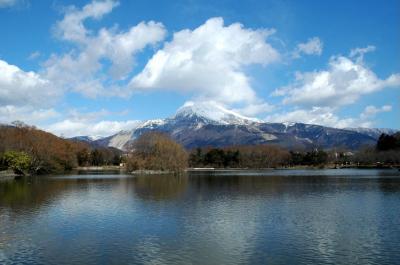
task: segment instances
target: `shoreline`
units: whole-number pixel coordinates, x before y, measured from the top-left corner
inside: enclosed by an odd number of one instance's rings
[[[180,174],[184,172],[205,172],[232,171],[278,171],[285,170],[289,171],[294,170],[330,170],[337,169],[335,170],[346,169],[355,169],[374,170],[378,169],[385,170],[396,170],[400,171],[400,165],[388,166],[376,166],[368,165],[352,166],[342,166],[338,167],[332,166],[326,166],[322,167],[314,166],[301,166],[287,167],[265,168],[222,168],[204,167],[188,168],[181,172],[177,172],[156,170],[144,170],[126,171],[125,167],[117,166],[101,166],[79,167],[75,168],[71,171],[63,172],[64,174],[70,172],[78,171],[87,172],[93,171],[106,172],[108,171],[113,172],[117,171],[132,175],[159,175],[176,174]],[[14,180],[23,176],[16,174],[11,170],[4,170],[0,172],[0,181]],[[39,174],[34,176],[40,176]]]
[[[2,170],[4,171],[0,171],[0,181],[13,180],[21,176],[17,174],[15,174],[13,170]]]
[[[77,167],[72,170],[85,171],[110,171],[121,170],[125,170],[125,167],[121,166],[87,166],[83,167]]]
[[[355,166],[357,165],[347,166],[334,166],[331,165],[327,166],[301,166],[285,167],[263,168],[214,168],[210,167],[200,168],[189,168],[184,171],[190,172],[193,171],[193,172],[206,171],[230,171],[253,170],[319,170],[342,169],[396,169],[400,170],[400,165],[386,166],[367,165],[363,165]]]

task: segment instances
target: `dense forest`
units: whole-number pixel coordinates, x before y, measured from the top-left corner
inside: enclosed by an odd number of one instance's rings
[[[392,135],[382,134],[379,138],[375,147],[367,147],[356,152],[354,156],[350,158],[350,163],[358,165],[363,165],[392,166],[400,166],[400,132],[399,132]]]
[[[216,148],[197,149],[193,150],[189,156],[189,165],[194,168],[201,167],[228,168],[268,168],[300,166],[319,166],[327,164],[331,159],[332,154],[318,149],[305,152],[295,151],[288,151],[280,147],[271,145],[260,145],[256,146],[247,146],[231,147],[222,149]]]
[[[80,166],[112,164],[120,164],[121,151],[116,149],[104,148],[93,149],[86,143],[67,140],[56,136],[52,134],[21,123],[14,123],[13,126],[0,126],[0,170],[11,169],[18,174],[42,174],[67,171]]]
[[[277,146],[265,145],[259,145],[257,146],[247,146],[231,147],[222,149],[218,148],[203,148],[205,149],[198,148],[191,152],[189,156],[189,163],[190,167],[200,167],[233,168],[259,168],[276,167],[286,165],[290,157],[289,152]]]
[[[393,135],[382,134],[377,142],[376,146],[369,146],[355,152],[342,149],[324,150],[316,148],[312,150],[293,150],[289,151],[278,146],[269,145],[247,146],[220,148],[199,148],[192,150],[189,156],[189,166],[194,168],[199,167],[230,168],[265,168],[288,167],[302,166],[317,167],[332,166],[336,167],[347,166],[400,166],[400,132]]]

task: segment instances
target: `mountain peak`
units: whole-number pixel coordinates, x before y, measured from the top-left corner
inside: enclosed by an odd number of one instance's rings
[[[80,135],[82,136],[77,136],[69,138],[67,139],[71,139],[79,141],[88,142],[96,141],[97,140],[103,138],[103,136],[99,136],[97,135],[93,136],[87,135]]]
[[[175,115],[175,118],[191,118],[196,117],[201,118],[213,123],[218,124],[247,124],[256,122],[260,122],[256,118],[252,118],[246,117],[240,114],[226,108],[214,102],[196,102],[188,101],[183,106],[178,109]]]

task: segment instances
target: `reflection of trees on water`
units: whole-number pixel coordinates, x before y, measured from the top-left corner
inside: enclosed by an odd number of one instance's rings
[[[318,193],[345,192],[349,190],[368,190],[379,189],[384,192],[395,191],[400,191],[400,178],[393,177],[393,174],[383,173],[383,175],[359,176],[331,176],[325,175],[305,176],[301,175],[297,176],[282,176],[242,175],[213,175],[205,173],[201,174],[189,174],[191,189],[197,193],[216,192],[220,194],[224,192],[235,195],[244,195],[248,196],[265,194],[273,196],[280,194],[289,194],[292,196],[305,196],[311,193]]]
[[[381,191],[386,193],[393,192],[400,192],[400,177],[396,179],[389,179],[387,178],[379,179],[379,187]]]
[[[320,189],[324,190],[328,189],[327,185],[329,182],[328,178],[323,176],[313,177],[308,177],[298,176],[294,177],[276,176],[232,175],[225,175],[221,176],[215,175],[195,175],[190,177],[191,187],[198,192],[225,193],[235,195],[242,195],[249,196],[267,194],[274,195],[285,193],[289,193],[293,195],[300,195],[310,191]]]
[[[93,185],[98,185],[102,183],[107,185],[112,184],[117,184],[120,179],[103,179],[77,178],[69,179],[46,177],[37,176],[39,177],[29,177],[0,183],[0,206],[6,207],[17,210],[26,208],[27,209],[40,207],[53,201],[64,195],[65,193],[78,190],[83,191],[88,190]]]
[[[6,207],[11,209],[32,208],[40,207],[44,204],[50,203],[66,193],[74,191],[84,192],[94,187],[107,192],[113,191],[117,193],[133,193],[142,199],[165,200],[176,198],[185,192],[188,183],[188,179],[186,175],[150,175],[120,178],[98,176],[94,178],[82,175],[71,178],[34,177],[19,179],[21,180],[9,181],[0,183],[0,206]]]
[[[77,175],[52,178],[29,178],[18,181],[0,183],[0,228],[5,234],[0,233],[0,241],[21,246],[21,239],[33,238],[38,245],[44,249],[41,255],[67,261],[71,253],[84,253],[88,250],[123,263],[144,263],[156,260],[162,263],[170,263],[201,264],[205,262],[204,257],[216,264],[260,264],[268,258],[278,258],[276,263],[290,264],[289,256],[306,257],[305,263],[345,263],[350,260],[357,264],[360,254],[365,254],[365,245],[374,255],[372,261],[386,250],[393,251],[398,237],[389,227],[396,227],[398,196],[382,196],[382,192],[400,192],[400,178],[383,174],[375,177],[339,176],[259,176],[249,175],[235,176],[229,175],[219,176],[202,173],[185,176],[161,175],[131,176],[81,176]],[[69,234],[69,240],[57,245],[58,235],[65,236],[69,229],[82,232]],[[47,226],[49,216],[57,225]],[[381,238],[387,241],[393,245],[385,245]],[[278,257],[274,253],[288,253]],[[31,250],[31,245],[25,245],[26,250]],[[51,244],[41,245],[49,239]],[[129,255],[120,253],[134,253],[133,257]],[[375,191],[365,193],[357,191]],[[341,255],[342,259],[334,260]],[[16,241],[15,234],[20,237]],[[165,201],[174,203],[159,203]],[[50,204],[49,211],[45,211]]]
[[[0,206],[7,206],[11,208],[27,208],[38,207],[42,204],[46,202],[50,198],[55,196],[63,191],[66,187],[66,183],[61,181],[49,181],[45,179],[38,178],[32,177],[34,178],[25,178],[17,180],[0,183]]]
[[[178,197],[183,194],[186,190],[188,185],[188,179],[187,175],[148,175],[136,176],[133,180],[134,184],[133,187],[136,195],[143,199],[160,200],[164,200],[173,199]]]
[[[72,178],[57,178],[37,177],[25,178],[14,181],[0,182],[0,206],[13,208],[38,207],[53,200],[67,192],[79,190],[84,191],[92,187],[98,187],[112,189],[118,192],[132,192],[141,199],[160,200],[168,200],[185,196],[217,194],[225,193],[239,196],[241,195],[252,196],[263,195],[276,196],[280,194],[289,194],[293,196],[303,196],[315,192],[337,192],[351,190],[368,190],[379,189],[383,192],[400,192],[400,178],[384,172],[371,177],[350,177],[343,176],[339,177],[327,176],[280,176],[226,175],[220,176],[207,173],[183,175],[142,175],[131,177],[115,178],[111,175],[103,177],[99,176],[94,178],[83,175]]]

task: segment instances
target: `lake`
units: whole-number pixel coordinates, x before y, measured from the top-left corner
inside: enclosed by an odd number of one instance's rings
[[[0,182],[0,264],[228,264],[400,264],[400,172],[396,170],[344,170],[282,170],[191,172],[183,176],[158,175],[134,176],[115,173],[91,173],[27,178],[23,180]]]

